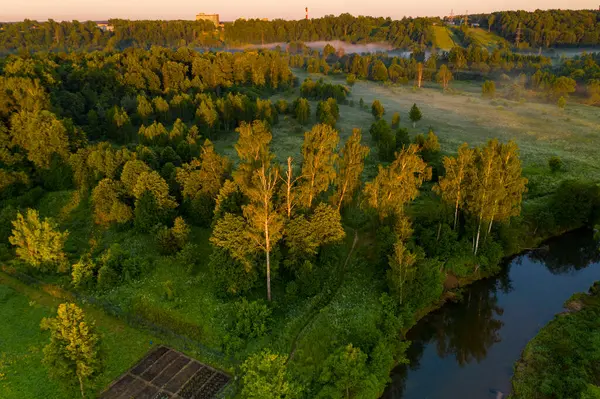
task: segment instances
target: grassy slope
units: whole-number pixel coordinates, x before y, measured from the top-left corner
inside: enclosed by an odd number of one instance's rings
[[[62,301],[36,289],[27,286],[0,272],[0,312],[2,319],[0,326],[0,390],[2,399],[41,398],[54,398],[77,397],[78,390],[66,391],[55,381],[48,377],[46,368],[39,365],[43,357],[42,349],[47,344],[49,336],[47,332],[42,332],[39,327],[42,317],[53,317],[57,307]],[[91,391],[96,393],[129,368],[148,351],[151,346],[150,342],[158,343],[157,338],[146,333],[132,328],[100,311],[89,306],[83,306],[88,316],[96,321],[97,331],[101,334],[105,363],[105,370],[99,377]]]
[[[489,49],[493,49],[499,46],[503,42],[507,41],[494,33],[481,28],[469,28],[469,32],[474,36],[476,41],[482,46],[489,48]]]
[[[449,50],[456,45],[448,28],[445,26],[434,26],[435,43],[435,47],[444,50]]]
[[[512,379],[513,387],[513,399],[537,399],[563,397],[579,398],[581,394],[586,388],[587,384],[600,385],[600,283],[596,283],[590,294],[575,294],[565,305],[572,311],[558,315],[539,332],[527,345],[520,360],[515,364],[515,373]]]

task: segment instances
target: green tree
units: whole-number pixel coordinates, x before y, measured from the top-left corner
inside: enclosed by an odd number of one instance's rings
[[[569,77],[564,76],[560,76],[553,81],[549,88],[549,94],[553,99],[557,100],[561,97],[568,97],[569,94],[575,92],[576,88],[576,81]]]
[[[400,115],[398,112],[395,112],[392,117],[392,120],[391,125],[392,129],[397,129],[399,128],[400,120],[401,120]]]
[[[36,113],[21,111],[23,112],[13,114],[10,123],[11,128],[10,133],[13,145],[18,146],[26,151],[28,160],[32,162],[36,167],[46,169],[50,168],[53,155],[57,155],[63,159],[67,159],[69,155],[69,133],[64,123],[57,119],[55,115],[47,111],[35,112]]]
[[[301,397],[302,387],[294,382],[289,373],[286,365],[287,361],[286,357],[266,350],[262,352],[251,356],[242,364],[241,368],[243,375],[241,379],[242,385],[240,396],[245,399],[293,399]]]
[[[385,113],[385,110],[383,106],[380,102],[379,100],[375,100],[372,104],[371,111],[375,119],[381,119]]]
[[[398,128],[396,131],[395,135],[396,141],[396,149],[397,151],[402,149],[402,148],[411,144],[411,140],[408,133],[408,129],[404,128]]]
[[[310,105],[307,99],[303,98],[299,98],[294,101],[293,109],[294,107],[294,114],[298,122],[303,125],[307,124],[310,119],[310,115],[311,111],[310,109]]]
[[[449,88],[449,84],[453,77],[452,73],[446,64],[442,64],[436,76],[437,76],[437,82],[442,85],[443,89],[446,90]]]
[[[441,195],[443,201],[450,204],[454,207],[454,229],[456,230],[458,219],[459,209],[464,207],[467,191],[471,183],[470,181],[474,159],[474,150],[469,148],[465,142],[458,150],[458,154],[456,158],[452,157],[444,157],[443,163],[446,174],[438,180],[438,184],[434,186],[434,191]]]
[[[378,154],[380,160],[385,161],[393,161],[396,148],[396,138],[392,131],[384,120],[385,124],[383,129],[378,134],[379,138],[377,142]]]
[[[362,172],[363,172],[365,159],[370,151],[369,147],[361,144],[361,130],[355,128],[345,144],[338,159],[338,172],[335,179],[336,190],[332,198],[332,203],[337,206],[338,212],[343,205],[351,202],[353,197],[360,185]]]
[[[178,206],[173,197],[169,193],[169,187],[166,181],[162,178],[158,172],[154,171],[148,172],[141,172],[133,189],[133,196],[139,201],[143,195],[147,192],[151,193],[154,197],[159,208],[164,209],[173,209]]]
[[[58,226],[50,219],[46,218],[41,222],[38,211],[32,209],[28,209],[25,218],[19,211],[17,215],[17,219],[12,222],[13,228],[11,237],[9,237],[9,242],[16,247],[16,253],[19,258],[28,264],[37,268],[44,269],[48,267],[54,268],[59,272],[66,271],[68,266],[66,256],[63,250],[65,242],[69,235],[68,231],[62,232],[58,231]]]
[[[413,200],[418,196],[420,188],[423,182],[431,178],[431,170],[418,154],[419,150],[418,146],[411,145],[398,153],[395,161],[387,167],[378,166],[378,173],[374,180],[366,183],[364,191],[367,202],[373,209],[377,210],[381,219],[393,215],[402,215],[405,204]]]
[[[409,113],[409,117],[413,124],[413,128],[417,127],[416,126],[416,123],[420,121],[422,118],[422,114],[420,110],[415,103],[411,108]]]
[[[496,94],[496,87],[494,82],[492,81],[487,80],[483,83],[482,88],[482,96],[485,98],[494,98]]]
[[[560,157],[556,156],[552,156],[548,161],[548,164],[550,169],[552,173],[556,173],[563,169],[563,163]]]
[[[564,96],[562,96],[558,99],[557,104],[557,105],[560,109],[564,110],[567,104],[567,102]]]
[[[137,183],[139,176],[143,173],[151,172],[152,170],[146,163],[140,160],[131,160],[126,162],[121,173],[120,179],[127,193],[132,193]]]
[[[304,142],[302,148],[302,177],[299,182],[298,191],[298,199],[300,204],[306,208],[311,208],[315,200],[319,194],[328,190],[331,183],[336,177],[335,163],[337,159],[336,149],[339,141],[339,137],[337,131],[329,125],[325,124],[314,125],[311,131],[305,133]]]
[[[251,268],[248,256],[260,251],[264,252],[266,259],[267,299],[271,301],[271,268],[270,257],[273,247],[282,238],[283,219],[276,209],[274,201],[279,181],[279,171],[277,166],[272,163],[274,156],[269,150],[269,146],[272,136],[264,122],[256,121],[251,125],[244,123],[237,129],[240,136],[236,146],[236,150],[240,159],[240,165],[234,173],[234,178],[237,185],[247,199],[247,204],[242,206],[243,218],[227,214],[217,222],[210,241],[215,245],[228,250],[233,257],[243,262],[247,267]]]
[[[376,60],[371,70],[371,79],[375,81],[379,81],[383,82],[387,80],[388,80],[388,72],[387,68],[384,63],[380,60]]]
[[[126,191],[122,183],[107,178],[100,181],[97,186],[93,189],[91,198],[94,211],[94,220],[96,224],[107,226],[114,222],[121,224],[128,223],[133,217],[133,213],[130,207],[122,200],[125,195]]]
[[[339,211],[332,207],[321,202],[307,220],[304,215],[300,215],[292,219],[286,227],[285,236],[285,240],[291,254],[296,255],[316,255],[318,250],[321,246],[341,241],[346,236],[341,223],[341,217]]]
[[[361,386],[367,378],[368,374],[367,363],[367,354],[363,353],[358,347],[349,344],[339,348],[326,359],[323,365],[323,370],[318,380],[325,385],[321,393],[322,397],[332,397],[336,398],[342,396],[348,399],[356,396]]]
[[[353,87],[356,82],[356,75],[352,74],[348,74],[346,77],[346,82],[349,86]]]
[[[503,221],[520,214],[522,196],[526,189],[527,179],[523,178],[521,164],[518,153],[518,146],[513,141],[504,145],[495,140],[490,140],[486,146],[475,151],[475,161],[471,171],[472,175],[471,184],[467,191],[466,206],[470,214],[477,219],[477,230],[473,248],[475,256],[478,251],[482,224],[488,223],[488,235],[491,230],[494,221]]]
[[[41,329],[50,331],[50,342],[44,349],[44,364],[48,366],[51,375],[69,384],[73,379],[77,379],[82,397],[85,397],[84,387],[93,377],[99,373],[101,366],[101,359],[99,355],[99,337],[95,332],[94,323],[88,321],[82,309],[72,303],[59,304],[57,316],[53,318],[44,318],[41,322]]]
[[[317,106],[316,116],[318,121],[323,124],[327,124],[334,127],[337,122],[339,118],[339,108],[337,102],[334,98],[329,98],[325,101],[320,101]]]
[[[588,97],[587,103],[591,105],[595,105],[600,104],[600,79],[595,79],[597,80],[590,80],[586,88],[586,89]]]
[[[407,297],[410,293],[408,286],[412,280],[414,280],[416,276],[416,262],[417,258],[415,254],[411,253],[406,247],[402,241],[397,241],[394,245],[394,249],[393,254],[389,256],[389,263],[390,269],[386,272],[389,287],[392,292],[398,298],[398,302],[402,305]]]

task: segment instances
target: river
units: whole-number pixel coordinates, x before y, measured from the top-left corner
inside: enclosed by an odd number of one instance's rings
[[[410,365],[397,367],[391,374],[392,381],[381,399],[495,398],[509,395],[513,367],[527,342],[558,313],[562,312],[564,302],[575,292],[586,292],[593,282],[600,279],[600,252],[591,232],[584,230],[570,233],[547,242],[538,249],[518,256],[510,260],[498,276],[477,282],[465,289],[462,302],[447,304],[423,319],[408,332],[407,339],[413,342],[408,352]]]

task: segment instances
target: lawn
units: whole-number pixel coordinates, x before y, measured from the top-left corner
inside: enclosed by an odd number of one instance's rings
[[[54,316],[60,300],[41,291],[25,285],[1,272],[0,277],[0,312],[2,319],[0,326],[0,390],[2,399],[41,398],[56,398],[75,397],[79,395],[77,386],[74,390],[66,389],[56,381],[49,378],[46,367],[40,364],[43,358],[43,348],[48,342],[49,334],[40,330],[39,325],[42,318]],[[132,328],[92,307],[84,306],[88,316],[96,322],[97,330],[100,335],[104,354],[105,368],[91,389],[92,397],[142,357],[154,345],[159,342],[156,338],[144,332]]]

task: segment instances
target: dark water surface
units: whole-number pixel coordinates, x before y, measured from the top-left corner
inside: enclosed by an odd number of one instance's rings
[[[554,315],[563,311],[563,304],[574,293],[587,291],[594,281],[600,280],[600,253],[591,231],[577,231],[547,242],[540,248],[512,259],[502,273],[496,277],[478,282],[465,289],[462,302],[449,304],[420,321],[409,333],[407,337],[413,343],[408,353],[411,365],[398,367],[391,373],[392,382],[384,394],[383,399],[496,398],[501,391],[505,398],[510,391],[510,381],[514,363],[527,343]]]

